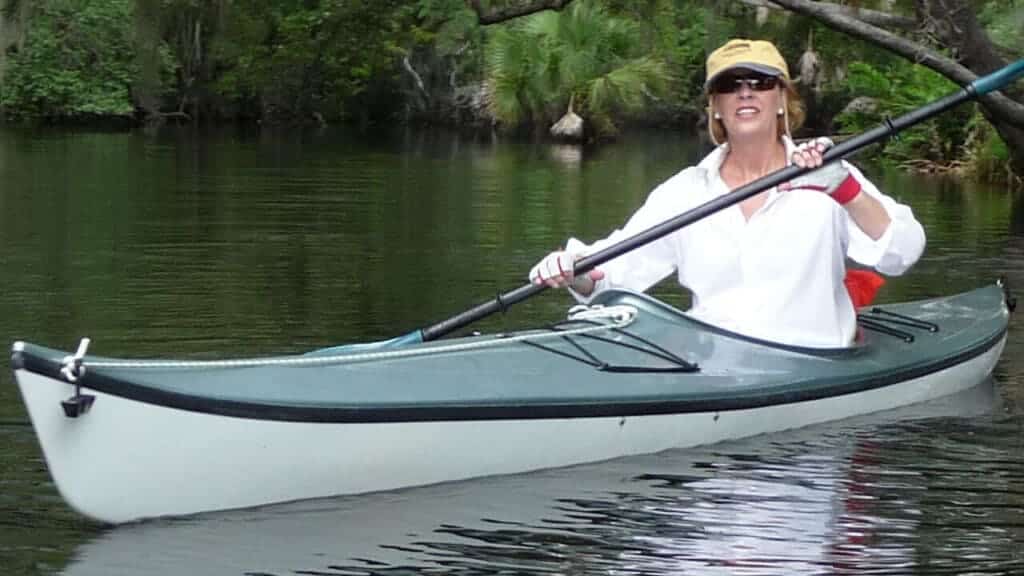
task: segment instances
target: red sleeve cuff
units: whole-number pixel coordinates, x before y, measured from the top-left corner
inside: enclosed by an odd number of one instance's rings
[[[862,188],[860,183],[853,175],[849,175],[831,195],[833,199],[841,205],[845,205],[856,197],[860,192]]]

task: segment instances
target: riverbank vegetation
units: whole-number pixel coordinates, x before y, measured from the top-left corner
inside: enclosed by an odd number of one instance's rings
[[[1024,55],[1024,4],[1018,0],[859,1],[858,7],[802,0],[709,2],[685,0],[97,0],[0,0],[0,107],[6,120],[56,123],[227,122],[290,124],[353,122],[365,125],[385,123],[440,123],[589,140],[611,137],[632,123],[701,132],[704,103],[701,87],[705,54],[728,38],[737,35],[773,39],[786,55],[809,110],[807,133],[846,136],[954,90],[958,84]],[[982,106],[967,106],[907,132],[884,148],[883,160],[924,170],[957,172],[984,179],[1013,180],[1011,165],[1024,174],[1024,89],[1016,88]]]

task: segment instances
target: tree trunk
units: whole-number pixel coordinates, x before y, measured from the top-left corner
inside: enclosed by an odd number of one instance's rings
[[[807,0],[771,0],[774,4],[817,20],[830,27],[880,46],[915,63],[924,65],[961,85],[969,84],[979,77],[1006,65],[1006,61],[999,55],[991,41],[975,19],[970,0],[916,0],[917,18],[926,33],[934,38],[936,43],[951,50],[957,59],[949,58],[921,43],[907,39],[842,12],[829,2],[815,2]],[[1024,104],[1021,97],[1013,98],[998,92],[988,94],[980,99],[982,112],[1004,140],[1009,148],[1014,166],[1019,172],[1024,173]]]
[[[958,61],[965,67],[979,75],[985,75],[1006,66],[1008,62],[998,54],[992,42],[975,17],[974,8],[968,0],[916,0],[917,19],[944,45],[951,47]],[[1012,152],[1015,167],[1020,173],[1024,173],[1024,122],[1019,118],[1006,118],[983,104],[982,112],[1007,144]],[[1017,96],[1016,101],[1021,103],[1020,92],[1007,87],[1003,92]]]
[[[135,106],[143,111],[148,119],[160,119],[160,95],[162,90],[160,72],[161,61],[159,53],[160,41],[160,25],[161,9],[159,0],[139,0],[136,2],[135,19],[136,63],[139,68],[139,76],[133,88],[133,97]]]

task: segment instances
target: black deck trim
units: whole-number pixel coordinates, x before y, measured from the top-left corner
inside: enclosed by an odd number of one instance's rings
[[[553,403],[541,404],[533,403],[490,405],[478,404],[464,404],[351,407],[320,407],[301,405],[266,404],[209,398],[161,390],[106,376],[95,371],[87,372],[76,384],[95,391],[154,405],[213,415],[258,420],[319,423],[379,423],[451,421],[562,419],[605,417],[625,417],[708,412],[724,412],[809,401],[861,392],[885,387],[940,371],[982,355],[1001,341],[1008,330],[1003,329],[965,352],[924,365],[890,373],[883,377],[864,379],[806,390],[765,393],[718,399],[672,401],[660,400],[617,402]],[[15,351],[11,362],[19,368],[62,381],[59,362],[34,355],[26,351]]]

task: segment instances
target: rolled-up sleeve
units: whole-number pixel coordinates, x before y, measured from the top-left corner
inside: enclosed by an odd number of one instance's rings
[[[858,170],[850,164],[846,163],[851,173],[861,184],[863,192],[870,194],[882,203],[891,221],[885,232],[876,240],[871,238],[860,229],[852,218],[848,218],[849,242],[846,254],[853,260],[863,265],[872,267],[881,273],[891,276],[901,275],[917,262],[924,250],[926,241],[924,229],[914,216],[911,208],[896,201],[883,193]]]

